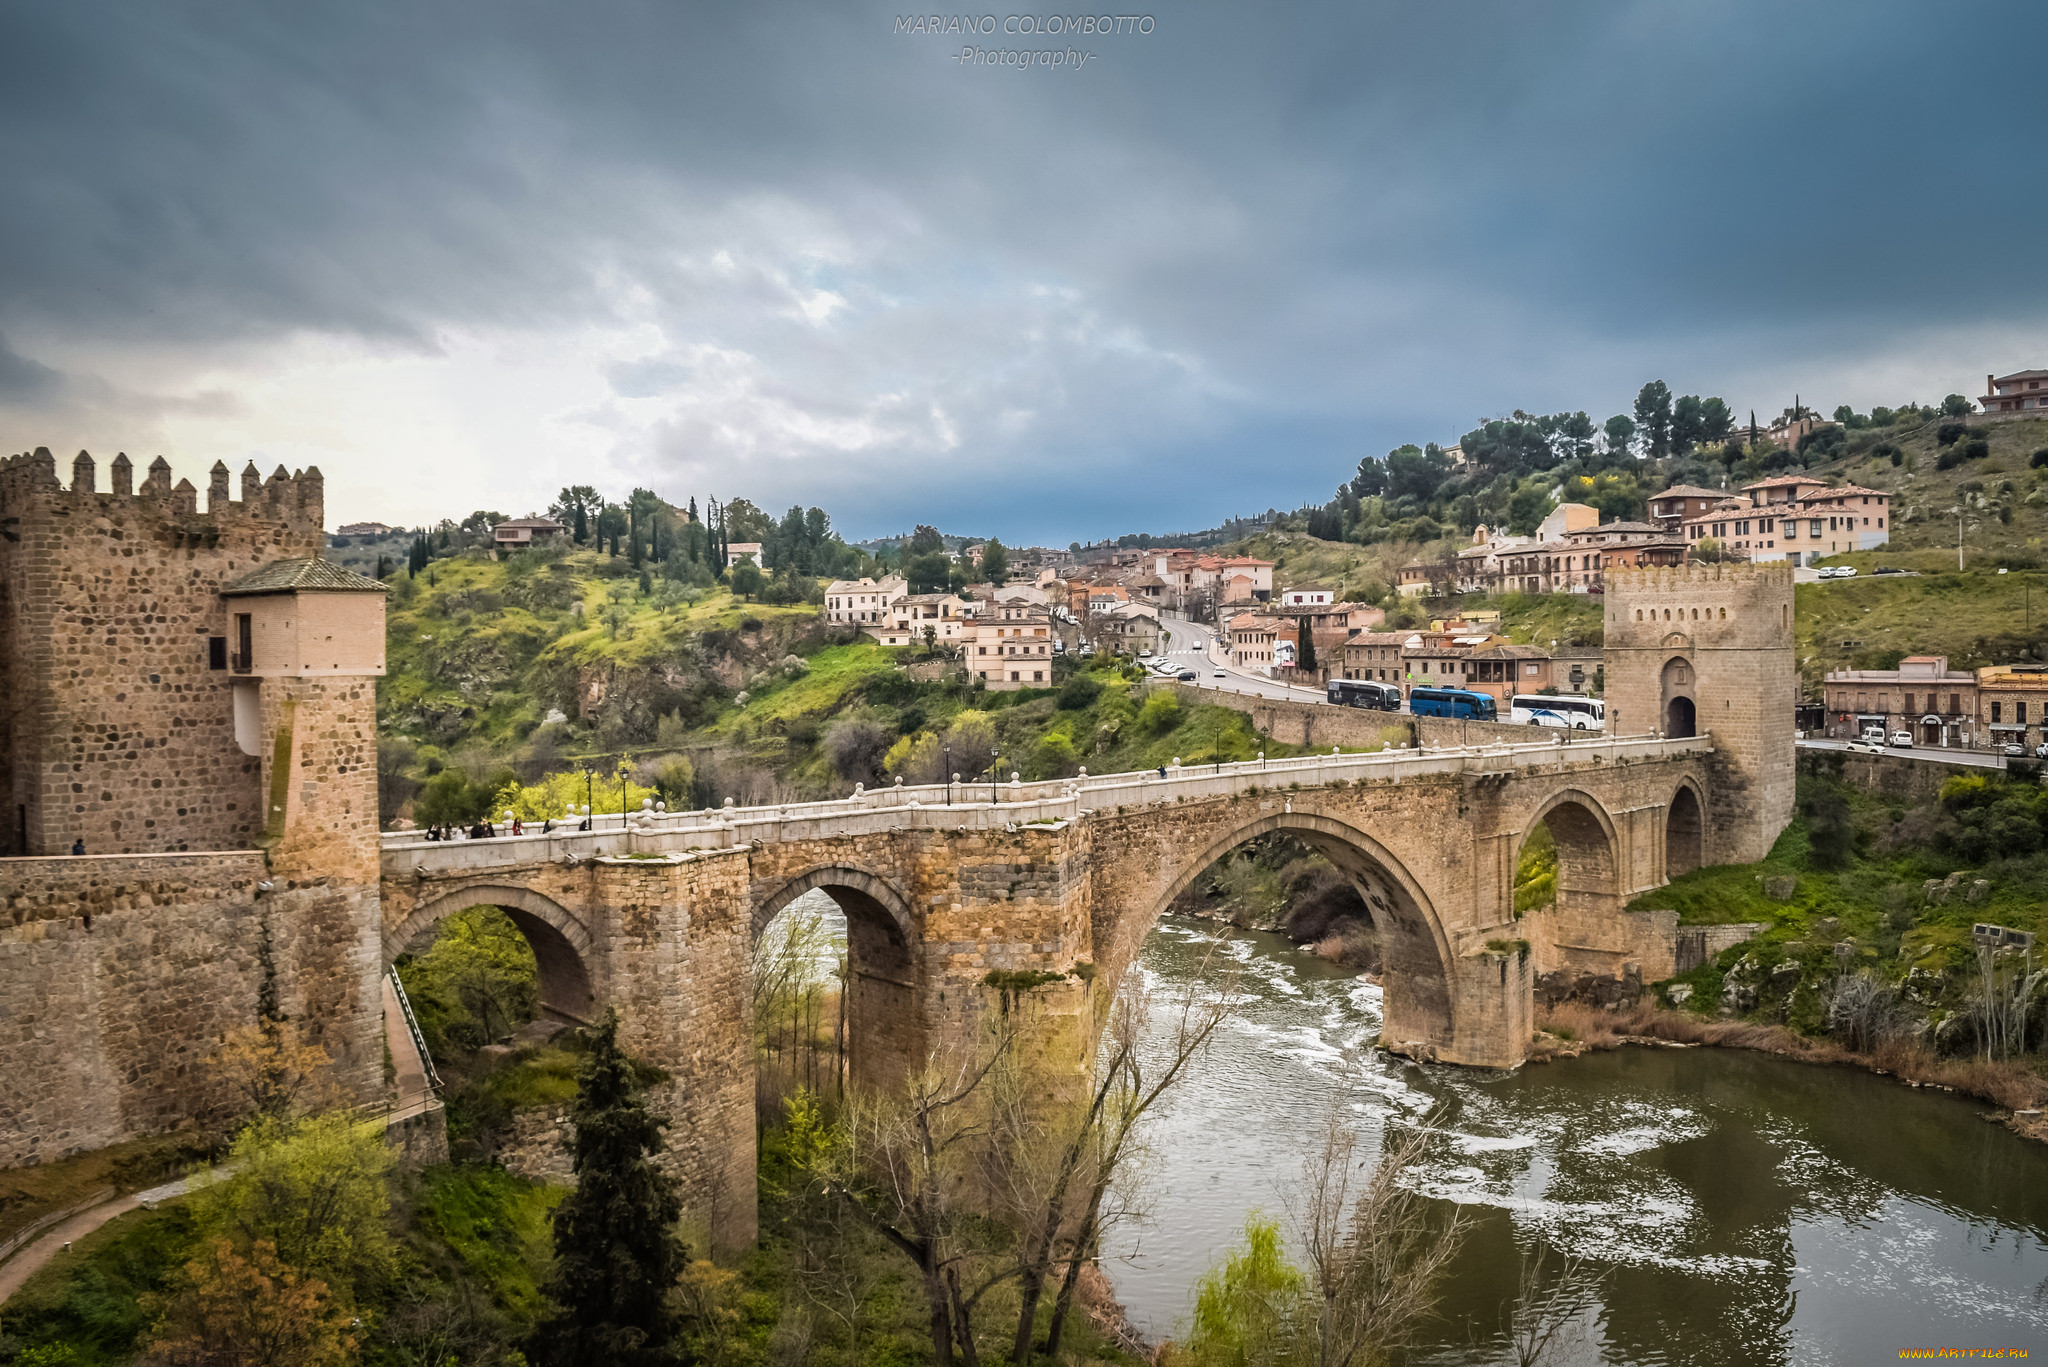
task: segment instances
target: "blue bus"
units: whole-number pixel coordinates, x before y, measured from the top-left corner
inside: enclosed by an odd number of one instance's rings
[[[1416,687],[1410,689],[1408,699],[1410,714],[1480,720],[1490,722],[1498,720],[1495,700],[1487,694],[1466,690],[1444,688]]]

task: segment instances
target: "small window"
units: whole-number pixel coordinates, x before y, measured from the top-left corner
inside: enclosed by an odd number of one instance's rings
[[[228,667],[227,637],[223,636],[209,637],[208,644],[209,669],[213,671],[225,671]]]

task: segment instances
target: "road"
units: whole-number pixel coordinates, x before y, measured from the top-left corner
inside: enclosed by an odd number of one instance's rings
[[[1326,697],[1321,689],[1292,686],[1228,664],[1226,651],[1212,630],[1204,625],[1175,618],[1162,619],[1162,627],[1169,637],[1163,653],[1174,664],[1197,671],[1197,687],[1305,703],[1324,703]],[[1223,678],[1214,677],[1219,668],[1226,671]]]
[[[1907,747],[1887,747],[1884,753],[1893,758],[1918,760],[1959,766],[2003,769],[2007,767],[2005,756],[1990,753],[1939,748]],[[1849,741],[1814,738],[1797,740],[1798,748],[1818,750],[1846,750]]]

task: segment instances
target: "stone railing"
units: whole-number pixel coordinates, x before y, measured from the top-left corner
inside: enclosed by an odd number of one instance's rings
[[[521,864],[578,859],[671,856],[750,845],[926,829],[1007,830],[1026,825],[1057,825],[1096,810],[1136,808],[1229,796],[1250,789],[1275,791],[1356,782],[1383,782],[1459,773],[1495,773],[1670,759],[1711,751],[1710,737],[1667,739],[1643,736],[1562,743],[1556,740],[1451,749],[1398,749],[1243,761],[1132,772],[1026,783],[1013,774],[1009,781],[923,785],[896,785],[828,801],[681,812],[644,811],[592,815],[589,831],[563,822],[550,831],[480,840],[427,841],[416,831],[382,835],[384,875],[453,874]]]

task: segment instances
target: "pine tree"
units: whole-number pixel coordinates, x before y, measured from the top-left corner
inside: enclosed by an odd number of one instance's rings
[[[1296,660],[1296,668],[1299,675],[1313,674],[1318,668],[1314,646],[1312,629],[1308,618],[1304,616],[1298,621],[1298,630]]]
[[[594,1032],[590,1054],[581,1071],[574,1110],[573,1165],[578,1184],[552,1217],[557,1262],[546,1289],[556,1311],[535,1328],[528,1353],[539,1367],[649,1367],[672,1362],[677,1323],[667,1298],[688,1260],[676,1230],[681,1211],[675,1180],[656,1168],[652,1157],[664,1150],[663,1122],[650,1113],[640,1095],[631,1063],[617,1045],[617,1013],[608,1010]]]

